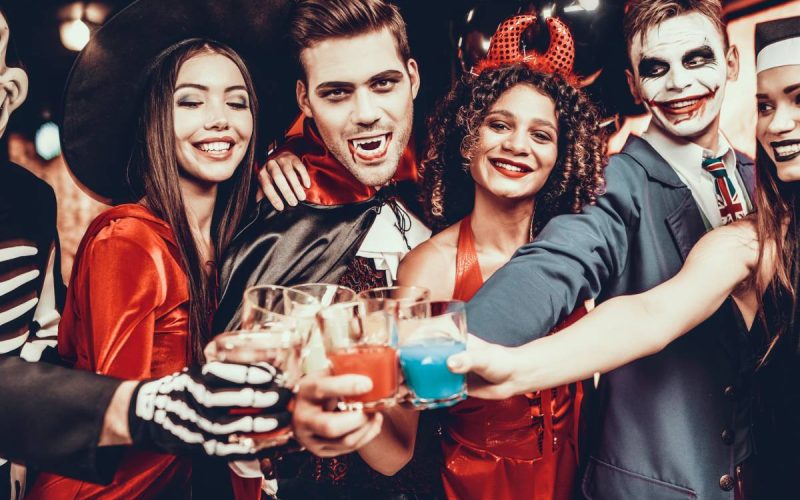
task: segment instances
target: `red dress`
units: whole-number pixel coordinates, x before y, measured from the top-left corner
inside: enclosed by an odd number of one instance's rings
[[[180,370],[188,364],[189,314],[188,309],[189,293],[187,277],[180,264],[181,256],[170,226],[141,205],[123,204],[103,212],[90,225],[77,251],[63,316],[59,325],[58,344],[59,354],[76,368],[125,379],[140,379],[162,377]],[[165,498],[176,499],[189,497],[192,459],[132,448],[125,453],[110,485],[99,485],[47,473],[40,473],[25,499],[67,500],[90,498]],[[261,480],[242,479],[230,474],[238,498],[259,498]]]
[[[446,493],[450,499],[528,499],[533,500],[570,499],[577,471],[577,426],[582,393],[580,384],[571,384],[553,389],[495,401],[470,398],[450,409],[445,420],[443,445],[444,459],[443,480]],[[483,283],[476,252],[469,215],[460,224],[456,260],[455,299],[469,300]],[[581,306],[555,329],[561,328],[583,316],[587,310]]]
[[[58,348],[61,357],[73,363],[75,368],[127,379],[139,379],[164,376],[182,369],[188,362],[188,286],[186,276],[179,263],[181,258],[170,227],[142,206],[129,204],[112,208],[99,215],[88,228],[77,252],[63,316],[59,325]],[[49,473],[41,473],[26,498],[39,499],[114,498],[146,498],[165,494],[176,495],[188,491],[191,471],[191,459],[131,448],[125,454],[111,484],[104,486],[67,478]]]

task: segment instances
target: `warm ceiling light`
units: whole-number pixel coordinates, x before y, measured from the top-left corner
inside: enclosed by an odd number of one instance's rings
[[[597,9],[599,5],[599,0],[579,0],[579,4],[587,11],[593,11]]]
[[[60,37],[63,45],[68,49],[74,51],[80,51],[88,42],[90,38],[90,31],[88,26],[80,19],[63,21],[60,27]]]

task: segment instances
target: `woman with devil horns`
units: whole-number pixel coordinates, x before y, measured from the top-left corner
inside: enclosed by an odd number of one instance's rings
[[[714,313],[731,296],[753,349],[754,423],[755,456],[736,468],[737,489],[746,498],[791,498],[796,496],[796,473],[800,465],[797,450],[800,444],[797,421],[800,410],[800,392],[796,384],[800,374],[800,328],[798,321],[800,274],[800,223],[798,219],[800,176],[800,16],[756,24],[757,122],[756,214],[710,232],[695,245],[677,276],[644,293],[613,298],[603,303],[591,315],[555,335],[513,349],[475,341],[466,352],[449,358],[450,368],[460,373],[472,371],[483,377],[483,383],[469,387],[478,397],[495,399],[584,378],[596,371],[606,372],[642,357],[656,353]],[[725,397],[733,397],[733,386],[725,389]]]
[[[430,223],[441,232],[411,252],[401,264],[398,279],[402,284],[428,286],[434,299],[469,299],[493,272],[508,260],[517,248],[527,242],[555,215],[580,211],[584,205],[593,203],[603,188],[602,170],[605,160],[605,143],[598,130],[599,113],[583,94],[570,84],[574,47],[569,30],[557,19],[548,19],[552,43],[546,54],[520,53],[520,34],[537,19],[532,15],[520,15],[505,21],[493,36],[488,58],[457,82],[429,121],[431,142],[423,162],[424,204]],[[494,402],[471,398],[449,410],[443,420],[443,480],[448,498],[548,499],[570,499],[577,469],[577,426],[581,392],[580,384],[571,384]],[[413,450],[416,416],[393,428]],[[568,323],[585,314],[586,308],[578,303]]]

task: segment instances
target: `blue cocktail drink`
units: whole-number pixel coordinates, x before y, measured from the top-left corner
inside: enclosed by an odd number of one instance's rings
[[[464,375],[454,374],[447,367],[446,363],[449,356],[465,350],[465,344],[452,338],[442,337],[427,338],[401,346],[399,350],[401,366],[405,377],[406,384],[413,394],[412,402],[415,407],[421,409],[429,409],[450,406],[466,398]]]

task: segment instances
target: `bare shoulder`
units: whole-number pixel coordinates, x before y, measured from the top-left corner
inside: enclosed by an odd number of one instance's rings
[[[455,263],[458,233],[458,223],[438,233],[409,252],[401,262],[398,271],[398,284],[421,286],[431,289],[433,299],[444,299],[452,297],[455,280]]]

